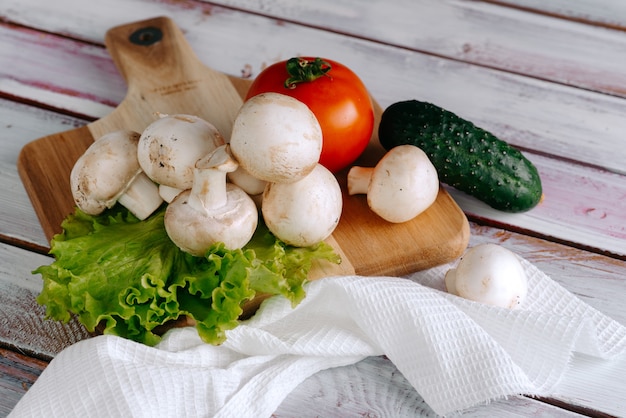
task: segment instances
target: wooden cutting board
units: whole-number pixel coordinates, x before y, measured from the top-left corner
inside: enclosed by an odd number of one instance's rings
[[[112,113],[83,127],[41,138],[26,145],[19,155],[17,164],[19,173],[48,239],[61,231],[61,221],[75,209],[69,185],[69,174],[75,161],[95,139],[110,131],[125,128],[140,132],[155,119],[155,112],[195,114],[211,122],[221,131],[225,138],[229,138],[234,119],[250,81],[227,76],[209,68],[199,61],[177,26],[168,18],[161,17],[111,28],[106,34],[105,43],[113,59],[128,85],[127,96]],[[441,188],[437,200],[426,212],[406,223],[392,224],[383,220],[369,210],[364,196],[349,196],[344,192],[344,207],[340,223],[329,241],[343,257],[344,261],[340,267],[317,266],[312,278],[331,274],[401,275],[447,262],[456,258],[465,250],[469,239],[469,227],[465,215],[446,191]],[[384,153],[375,133],[368,148],[357,163],[373,167]],[[341,186],[346,189],[346,172],[336,174]],[[382,110],[376,105],[377,122]]]

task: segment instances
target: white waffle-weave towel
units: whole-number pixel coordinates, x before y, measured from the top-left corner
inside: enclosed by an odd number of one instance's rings
[[[408,278],[350,276],[328,278],[308,283],[306,299],[294,310],[284,298],[277,297],[267,300],[254,317],[228,333],[228,342],[218,347],[202,343],[192,327],[169,331],[158,346],[152,348],[117,337],[101,336],[79,342],[59,353],[12,412],[10,417],[112,417],[168,417],[203,416],[253,418],[270,416],[290,392],[307,377],[323,369],[354,363],[368,356],[387,355],[435,412],[442,415],[514,394],[548,395],[564,373],[574,351],[604,358],[626,354],[626,328],[580,300],[523,259],[529,279],[529,295],[522,307],[515,310],[500,309],[465,300],[438,290],[448,266],[442,266],[414,274]]]

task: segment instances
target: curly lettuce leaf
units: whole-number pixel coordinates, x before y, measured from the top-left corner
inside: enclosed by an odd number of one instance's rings
[[[295,306],[306,296],[303,287],[314,259],[324,259],[339,264],[340,258],[326,242],[307,248],[292,247],[276,239],[261,222],[250,244],[239,250],[227,250],[220,242],[209,249],[205,257],[195,257],[180,250],[168,237],[163,224],[165,206],[142,222],[121,206],[117,206],[98,216],[87,215],[78,209],[62,222],[63,232],[52,239],[50,252],[56,259],[49,265],[41,266],[32,272],[41,275],[45,284],[37,302],[46,306],[46,317],[66,322],[75,314],[88,331],[93,332],[98,328],[102,333],[117,335],[150,345],[156,344],[160,339],[157,331],[159,327],[182,316],[195,320],[197,331],[206,343],[219,344],[226,339],[226,331],[237,326],[243,305],[258,293],[285,296]]]

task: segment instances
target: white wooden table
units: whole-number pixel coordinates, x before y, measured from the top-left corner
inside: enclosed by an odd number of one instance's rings
[[[212,68],[237,76],[253,77],[267,64],[297,55],[323,56],[343,62],[357,72],[383,107],[397,101],[414,98],[436,103],[489,130],[519,148],[537,165],[544,183],[545,201],[531,212],[513,215],[498,212],[454,190],[450,191],[471,221],[471,245],[495,241],[523,256],[583,300],[626,325],[626,63],[626,3],[620,0],[499,0],[489,1],[441,0],[276,0],[170,1],[128,0],[89,1],[81,0],[1,0],[0,13],[0,416],[6,416],[55,354],[72,343],[89,336],[78,323],[60,324],[43,320],[43,309],[34,300],[41,287],[41,278],[30,273],[36,266],[49,263],[47,242],[17,173],[16,160],[20,149],[30,140],[83,125],[110,112],[124,98],[126,87],[103,45],[104,32],[112,26],[161,15],[170,16],[183,31],[199,58]],[[287,398],[275,416],[434,416],[422,399],[387,359],[373,357],[352,366],[324,371],[308,379]],[[626,416],[626,357],[609,362],[575,355],[570,370],[549,399],[519,396],[464,411],[466,416]]]

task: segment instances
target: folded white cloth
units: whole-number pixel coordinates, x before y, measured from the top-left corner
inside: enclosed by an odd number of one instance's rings
[[[524,306],[515,310],[496,308],[465,300],[438,290],[448,266],[441,266],[403,278],[354,276],[328,278],[308,283],[306,299],[294,310],[285,299],[278,297],[267,300],[255,316],[228,333],[228,341],[219,347],[203,344],[192,327],[169,331],[158,346],[152,348],[117,337],[101,336],[79,342],[59,353],[11,413],[12,418],[27,416],[65,417],[114,416],[161,417],[208,416],[241,418],[270,416],[290,392],[307,377],[323,369],[354,363],[368,356],[386,355],[396,366],[435,412],[442,415],[513,394],[548,395],[565,371],[574,351],[606,358],[626,353],[626,328],[578,299],[528,262],[522,260],[529,278],[529,294]]]

